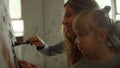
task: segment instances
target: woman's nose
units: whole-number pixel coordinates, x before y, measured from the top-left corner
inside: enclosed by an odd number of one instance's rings
[[[65,25],[66,25],[67,20],[64,18],[62,24]]]
[[[62,24],[65,25],[66,25],[65,21],[63,21]]]
[[[65,25],[65,22],[63,20],[62,24]]]

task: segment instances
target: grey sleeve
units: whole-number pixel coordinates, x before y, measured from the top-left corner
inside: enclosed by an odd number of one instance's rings
[[[64,41],[62,41],[54,45],[48,45],[50,46],[46,45],[45,46],[45,47],[39,50],[39,49],[36,50],[40,51],[43,55],[50,56],[55,56],[55,55],[63,53],[64,45]]]

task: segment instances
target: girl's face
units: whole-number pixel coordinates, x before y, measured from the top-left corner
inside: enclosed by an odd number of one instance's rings
[[[63,23],[62,23],[64,26],[68,35],[71,36],[74,34],[72,27],[72,23],[77,14],[78,13],[74,11],[76,10],[73,10],[68,4],[67,6],[66,4],[64,13],[63,18]]]
[[[88,56],[95,53],[98,47],[97,48],[98,43],[97,38],[95,35],[96,34],[92,32],[80,31],[81,30],[77,31],[77,29],[75,32],[76,36],[76,40],[75,41],[80,50],[82,54]]]

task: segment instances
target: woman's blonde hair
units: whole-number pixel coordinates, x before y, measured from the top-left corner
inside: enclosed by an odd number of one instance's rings
[[[65,27],[63,31],[64,33],[65,41],[65,45],[64,49],[67,53],[68,54],[68,58],[71,62],[71,64],[73,64],[77,62],[81,59],[82,55],[81,53],[74,42],[76,37],[74,33],[72,36],[68,36],[67,32],[65,31]],[[65,8],[67,4],[68,5],[74,10],[78,13],[84,10],[85,9],[90,9],[97,8],[95,9],[99,8],[99,7],[95,0],[86,0],[88,1],[84,0],[68,0],[66,4],[64,6]]]

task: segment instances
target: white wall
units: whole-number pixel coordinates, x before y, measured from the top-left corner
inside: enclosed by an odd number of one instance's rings
[[[63,39],[62,35],[61,35],[62,33],[61,28],[62,22],[61,18],[62,18],[61,16],[63,8],[64,0],[22,0],[22,9],[23,7],[22,12],[23,18],[25,25],[25,34],[24,38],[25,40],[29,38],[30,36],[37,35],[41,37],[47,44],[53,44],[57,42],[58,42]],[[34,64],[36,64],[40,67],[38,68],[65,68],[66,66],[66,56],[65,54],[61,54],[56,56],[51,57],[47,57],[43,55],[39,52],[37,52],[34,46],[29,46],[25,45],[27,46],[22,46],[22,58],[20,59],[26,60]]]

